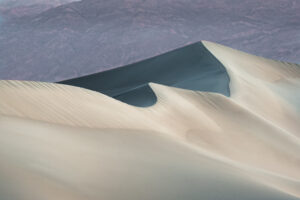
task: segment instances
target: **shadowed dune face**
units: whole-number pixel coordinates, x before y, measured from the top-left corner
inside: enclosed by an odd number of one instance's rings
[[[205,85],[205,79],[191,78],[193,73],[199,78],[203,72],[207,76],[209,70],[206,65],[191,65],[191,72],[181,75],[179,68],[186,65],[175,64],[176,76],[157,72],[155,65],[145,73],[143,62],[136,64],[141,67],[140,76],[137,72],[139,68],[134,65],[106,72],[109,77],[115,77],[115,72],[122,83],[115,81],[102,86],[103,73],[77,79],[75,83],[85,84],[98,88],[104,87],[111,94],[121,94],[126,99],[142,98],[142,102],[152,100],[145,90],[149,89],[156,97],[156,103],[146,108],[130,105],[110,96],[82,88],[60,84],[14,81],[0,81],[0,153],[1,157],[0,174],[5,179],[0,179],[0,194],[5,197],[16,199],[40,199],[49,198],[74,200],[79,199],[178,199],[229,199],[273,199],[284,200],[300,198],[300,120],[298,95],[299,87],[300,69],[298,65],[274,61],[254,56],[209,42],[203,42],[206,51],[214,55],[214,63],[225,68],[231,80],[222,89],[230,87],[230,97],[222,93],[198,91],[199,86],[210,90],[215,87],[212,83]],[[161,64],[162,71],[173,66],[160,63],[181,63],[172,61],[177,56],[162,56],[150,62]],[[140,84],[153,79],[166,80],[166,85],[154,83]],[[176,79],[190,83],[177,88],[179,84],[167,84]],[[126,90],[117,84],[124,84],[133,90]],[[190,52],[198,55],[196,50],[203,46],[198,46]],[[157,77],[151,76],[151,69],[158,73]],[[124,79],[122,73],[127,77],[133,77],[136,79]],[[191,88],[183,88],[191,86],[193,79],[196,84]],[[151,79],[144,80],[147,74]],[[131,85],[142,86],[137,89]],[[219,78],[213,75],[209,78]]]
[[[229,77],[223,65],[199,42],[167,53],[162,55],[151,58],[147,60],[119,68],[92,75],[60,82],[64,84],[76,86],[92,90],[97,91],[132,105],[145,107],[155,104],[156,100],[155,94],[147,84],[152,82],[174,87],[192,90],[215,92],[228,96],[230,95],[229,86]]]

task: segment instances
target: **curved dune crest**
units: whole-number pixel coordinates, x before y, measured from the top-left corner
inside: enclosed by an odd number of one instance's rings
[[[252,55],[210,42],[203,42],[207,49],[219,59],[226,68],[230,76],[231,82],[230,88],[231,92],[231,99],[259,115],[268,121],[294,135],[299,137],[299,127],[300,119],[299,115],[300,101],[300,65],[270,60]]]
[[[94,74],[60,82],[60,83],[84,88],[99,92],[115,98],[128,104],[143,107],[154,105],[156,101],[155,95],[149,87],[147,83],[152,82],[160,84],[184,89],[219,93],[228,96],[230,95],[229,84],[229,77],[224,67],[200,41],[175,50],[135,63],[118,68]]]
[[[197,91],[175,88],[154,83],[149,84],[158,99],[155,105],[145,108],[132,106],[100,93],[81,88],[59,84],[16,81],[0,81],[0,135],[1,161],[0,172],[6,183],[0,180],[0,192],[4,197],[18,199],[42,199],[46,196],[50,198],[64,199],[172,199],[180,197],[180,199],[298,199],[300,195],[300,141],[299,137],[300,123],[298,93],[294,90],[299,90],[300,66],[273,61],[251,55],[209,42],[203,42],[204,46],[224,65],[230,77],[230,97],[215,93]]]

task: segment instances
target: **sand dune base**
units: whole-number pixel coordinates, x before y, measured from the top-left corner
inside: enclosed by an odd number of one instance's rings
[[[203,199],[211,200],[254,199],[300,199],[300,145],[299,132],[300,128],[299,107],[295,91],[299,90],[299,66],[263,59],[205,41],[206,47],[224,64],[230,76],[231,98],[219,94],[179,89],[152,83],[150,85],[157,98],[156,104],[146,108],[142,108],[129,105],[99,93],[76,87],[57,84],[14,81],[0,81],[0,197],[4,199],[36,200],[53,199],[75,200],[80,199],[107,199],[111,200],[126,199]]]

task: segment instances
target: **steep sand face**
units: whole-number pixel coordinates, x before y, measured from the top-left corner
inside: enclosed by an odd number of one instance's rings
[[[219,93],[230,97],[229,81],[229,77],[224,66],[212,54],[201,42],[197,42],[151,58],[135,63],[118,68],[94,74],[60,82],[60,83],[68,85],[80,87],[102,93],[131,105],[142,107],[148,107],[154,105],[156,102],[156,96],[148,85],[149,82],[154,82],[158,84],[184,89]]]
[[[272,61],[250,55],[216,44],[204,42],[205,46],[217,57],[228,70],[231,80],[231,98],[219,94],[179,89],[151,83],[150,85],[157,97],[157,104],[147,108],[134,107],[99,93],[75,87],[57,84],[14,81],[0,81],[0,138],[1,158],[0,175],[6,178],[0,180],[0,192],[15,199],[43,199],[49,198],[62,199],[151,199],[229,199],[296,199],[300,197],[300,142],[299,135],[300,125],[298,93],[300,72],[299,66]]]
[[[300,137],[299,127],[300,119],[299,115],[300,101],[300,65],[280,62],[266,59],[252,55],[210,42],[202,42],[216,57],[226,68],[230,75],[231,83],[231,99],[267,120],[277,126],[294,135]]]

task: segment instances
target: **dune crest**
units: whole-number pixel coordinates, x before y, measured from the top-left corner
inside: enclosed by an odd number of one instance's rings
[[[6,179],[12,182],[6,186],[11,190],[15,181],[21,181],[30,175],[30,184],[38,185],[41,189],[33,199],[40,199],[43,195],[43,191],[52,197],[66,199],[95,199],[99,198],[114,199],[122,199],[122,194],[129,199],[145,199],[149,193],[141,189],[135,197],[132,193],[141,182],[143,187],[146,182],[150,185],[149,190],[158,191],[154,184],[166,187],[156,198],[163,199],[174,199],[171,186],[180,187],[173,180],[180,180],[192,172],[196,179],[188,179],[204,188],[206,183],[211,186],[210,178],[230,184],[214,184],[223,199],[233,199],[232,192],[238,187],[249,186],[248,193],[242,187],[237,199],[296,199],[300,197],[300,145],[299,132],[300,128],[299,103],[297,93],[294,89],[299,90],[300,67],[296,65],[273,61],[246,54],[223,46],[208,42],[203,42],[207,49],[224,65],[230,76],[230,97],[215,93],[197,91],[175,88],[154,83],[149,84],[157,98],[157,102],[152,106],[144,108],[132,106],[97,92],[81,88],[59,84],[17,81],[0,81],[0,143],[4,165],[0,167],[0,173],[9,172]],[[187,180],[189,187],[180,189],[183,198],[195,199],[199,198],[212,199],[220,198],[211,194],[201,197],[201,189],[190,185]],[[113,192],[117,182],[124,184],[137,169],[141,178],[133,177],[132,183],[118,188],[119,193]],[[170,171],[170,177],[159,184],[159,176],[166,173],[170,163],[180,167],[178,172],[176,168]],[[19,191],[24,195],[33,189],[29,186]],[[3,184],[0,179],[0,192]],[[214,172],[220,176],[214,178]],[[14,172],[21,176],[13,176]],[[78,156],[83,153],[86,157]],[[98,170],[95,166],[102,166]],[[101,172],[111,174],[107,176]],[[96,176],[97,180],[90,178]]]
[[[299,115],[300,101],[300,65],[275,61],[252,55],[217,44],[204,41],[203,43],[210,52],[215,55],[218,60],[225,66],[230,76],[231,82],[230,86],[232,99],[248,109],[274,124],[274,126],[278,126],[300,138],[299,131],[299,127],[300,119]]]

